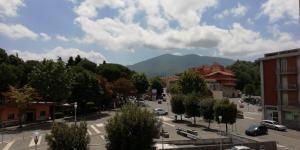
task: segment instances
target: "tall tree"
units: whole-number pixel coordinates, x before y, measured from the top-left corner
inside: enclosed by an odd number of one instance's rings
[[[80,55],[77,55],[75,58],[74,65],[76,65],[82,61],[82,57],[81,59]]]
[[[4,49],[1,49],[0,47],[0,64],[1,64],[7,61],[8,56]]]
[[[203,96],[210,96],[209,91],[204,80],[200,75],[193,71],[185,71],[181,76],[178,81],[178,84],[182,93],[185,94],[194,93],[198,93]]]
[[[178,115],[180,115],[182,121],[182,114],[186,113],[185,112],[184,99],[185,99],[184,95],[175,95],[173,96],[172,96],[171,100],[171,104],[172,112]]]
[[[196,123],[196,116],[200,116],[200,101],[198,96],[194,94],[190,94],[186,96],[185,99],[184,103],[185,107],[185,113],[189,116],[194,118],[194,126]]]
[[[75,62],[72,56],[70,56],[66,65],[67,67],[75,65]]]
[[[214,106],[215,117],[216,121],[217,121],[221,123],[225,123],[226,125],[226,133],[228,130],[228,123],[231,124],[235,123],[236,121],[237,113],[237,109],[236,104],[229,102],[229,100],[227,99],[223,100],[218,100]],[[218,116],[222,116],[222,120],[219,120]]]
[[[208,128],[210,128],[211,119],[212,121],[214,118],[214,108],[215,100],[211,98],[205,98],[207,99],[203,99],[200,103],[200,109],[204,119],[208,121],[209,125],[208,123]]]
[[[156,77],[152,79],[151,82],[151,89],[156,89],[157,91],[156,96],[161,96],[163,92],[163,88],[161,79],[158,77]]]
[[[97,67],[97,73],[102,76],[106,78],[109,82],[112,82],[118,79],[123,78],[129,79],[132,76],[133,72],[126,67],[118,64],[104,63],[106,64],[102,64]]]
[[[49,147],[49,149],[54,150],[75,150],[73,149],[80,150],[89,150],[88,145],[90,141],[90,137],[87,133],[87,124],[85,123],[80,123],[79,127],[74,125],[75,124],[70,125],[70,126],[64,123],[58,123],[54,122],[51,129],[51,134],[47,134],[45,138]]]
[[[95,63],[88,60],[88,59],[84,59],[80,61],[77,65],[83,67],[85,69],[95,73],[97,68],[97,64],[95,64]]]
[[[116,93],[119,97],[120,98],[121,98],[123,104],[127,102],[125,101],[128,95],[136,93],[136,90],[131,80],[129,80],[125,78],[121,78],[119,79],[114,82],[113,83],[113,87],[114,93]]]
[[[22,70],[21,70],[17,67],[13,65],[2,63],[4,64],[0,64],[0,92],[4,92],[8,90],[9,85],[15,86],[19,84],[20,83],[20,79],[22,74]]]
[[[70,72],[72,75],[71,91],[70,102],[77,102],[79,111],[85,113],[87,109],[87,104],[88,102],[92,102],[95,104],[99,103],[101,94],[103,93],[101,86],[95,75],[84,69],[81,67],[75,66],[71,68]]]
[[[245,85],[243,92],[244,90],[244,93],[248,96],[250,96],[255,94],[255,85],[251,84],[246,84],[248,85]]]
[[[112,118],[108,122],[105,128],[107,134],[106,137],[107,141],[106,148],[109,150],[149,150],[153,149],[154,140],[153,139],[157,137],[159,133],[160,129],[161,123],[156,119],[154,114],[145,109],[142,109],[135,105],[126,105]]]
[[[145,74],[144,73],[140,74],[139,73],[135,73],[135,75],[134,73],[131,79],[134,85],[137,90],[138,94],[140,94],[145,93],[149,86],[149,83],[147,78]]]
[[[37,97],[37,93],[35,91],[32,87],[25,85],[27,86],[21,87],[23,88],[18,89],[12,86],[9,86],[9,88],[8,92],[4,93],[4,94],[11,103],[15,104],[19,111],[18,116],[20,127],[22,127],[22,121],[23,115],[25,111],[33,100]]]
[[[53,111],[55,114],[55,105],[63,100],[65,100],[69,97],[71,93],[70,89],[71,79],[63,62],[62,61],[56,62],[51,61],[53,60],[43,60],[41,64],[36,67],[31,73],[29,78],[30,82],[29,82],[31,86],[35,88],[44,101],[50,101],[55,103],[54,106],[54,111]],[[53,119],[55,119],[54,116]]]

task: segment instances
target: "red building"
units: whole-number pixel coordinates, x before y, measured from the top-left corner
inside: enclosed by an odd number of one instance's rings
[[[265,54],[264,58],[260,58],[261,74],[261,91],[263,103],[263,115],[264,119],[268,119],[277,121],[291,128],[300,129],[300,98],[299,96],[300,92],[299,88],[300,82],[300,49],[294,49],[292,50],[284,51],[266,54]]]
[[[23,123],[28,123],[32,122],[48,120],[50,115],[50,106],[53,104],[49,102],[32,102],[26,111],[24,112],[22,120],[23,120]],[[4,127],[8,126],[17,125],[19,124],[19,111],[15,105],[13,104],[1,104],[0,107],[0,127]]]
[[[223,91],[223,96],[230,97],[235,97],[237,96],[235,88],[235,81],[236,81],[234,73],[230,70],[219,64],[215,63],[210,66],[206,65],[199,67],[192,68],[190,69],[198,73],[204,77],[207,82],[210,89],[213,90],[219,90]]]

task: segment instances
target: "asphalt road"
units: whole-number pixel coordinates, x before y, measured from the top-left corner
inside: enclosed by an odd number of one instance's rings
[[[209,124],[200,118],[196,118],[197,122],[197,126],[192,126],[188,125],[193,122],[192,118],[183,118],[184,121],[180,123],[178,122],[174,122],[174,116],[176,115],[171,112],[170,101],[170,97],[168,97],[166,102],[159,104],[155,101],[146,101],[147,106],[146,108],[152,111],[155,108],[162,108],[170,113],[166,116],[160,117],[163,121],[163,127],[165,131],[169,132],[171,138],[163,139],[164,140],[173,140],[188,139],[177,134],[176,133],[176,128],[180,127],[181,128],[192,129],[197,131],[199,135],[198,138],[217,138],[221,136],[215,132],[211,131],[207,131],[207,125]],[[50,125],[45,124],[38,126],[21,131],[23,132],[16,131],[2,134],[3,136],[3,142],[2,142],[2,137],[0,134],[0,149],[5,150],[23,150],[34,149],[35,145],[33,141],[33,132],[38,131],[39,133],[39,141],[37,144],[37,149],[42,150],[47,150],[47,144],[45,138],[46,134],[50,132]],[[104,137],[105,135],[104,124],[110,117],[114,115],[114,111],[106,111],[101,113],[101,116],[94,117],[87,120],[88,128],[88,133],[91,137],[90,148],[92,150],[105,150],[105,141]],[[288,129],[287,132],[269,130],[268,135],[259,136],[255,137],[249,137],[260,141],[264,141],[273,140],[277,141],[279,150],[280,149],[300,150],[300,132],[298,131]],[[238,119],[236,124],[232,125],[234,126],[229,125],[229,132],[233,132],[241,135],[246,136],[244,133],[245,129],[251,124],[255,123],[259,123],[262,117],[261,112],[257,112],[257,106],[250,105],[245,107],[240,110],[244,112],[244,119]],[[225,125],[221,125],[221,126],[216,123],[212,123],[210,128],[216,129],[220,129],[225,130]],[[239,99],[232,99],[230,100],[238,104],[239,104]],[[165,149],[166,147],[175,147],[171,145],[165,145]],[[160,139],[155,139],[160,142],[162,139],[161,137]],[[180,119],[179,115],[177,119]],[[158,147],[162,147],[159,144]]]

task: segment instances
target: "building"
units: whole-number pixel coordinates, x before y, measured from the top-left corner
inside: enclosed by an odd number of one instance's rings
[[[22,114],[24,114],[22,119],[23,121],[23,123],[29,123],[39,121],[44,121],[49,119],[50,115],[50,108],[52,104],[51,102],[32,102],[29,106],[27,110]],[[5,103],[7,104],[1,104],[0,107],[0,127],[3,127],[17,125],[19,124],[19,113],[20,113],[17,107],[13,104]]]
[[[217,63],[215,63],[210,66],[208,65],[204,65],[200,67],[195,67],[190,69],[198,73],[203,76],[206,81],[209,88],[213,91],[221,91],[223,96],[228,97],[237,97],[238,95],[237,91],[235,89],[235,83],[236,79],[234,74],[231,70],[227,69],[223,66]]]
[[[263,104],[263,115],[264,119],[269,119],[277,121],[280,123],[285,125],[290,128],[300,129],[300,96],[299,98],[300,92],[299,86],[300,84],[300,49],[295,49],[291,50],[265,54],[265,56],[260,59],[261,73],[261,93]]]

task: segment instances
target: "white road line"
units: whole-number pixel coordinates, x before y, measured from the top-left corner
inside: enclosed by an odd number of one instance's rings
[[[33,136],[31,140],[31,141],[28,146],[29,147],[31,147],[35,145]]]
[[[165,122],[163,122],[163,123],[172,127],[175,127],[175,125]]]
[[[42,140],[42,135],[40,135],[38,139],[38,141],[37,145],[40,145]]]
[[[88,134],[91,135],[92,135],[91,131],[89,130],[87,130]]]
[[[32,147],[35,146],[34,137],[33,137],[29,145],[28,146],[28,147]],[[37,146],[38,145],[40,145],[42,140],[42,136],[41,134],[38,138]]]
[[[261,114],[257,112],[246,112],[244,113],[256,115]]]
[[[255,118],[249,117],[245,117],[247,116],[243,117],[247,119],[255,120]]]
[[[104,140],[105,140],[105,136],[103,135],[99,136]]]
[[[10,147],[14,144],[15,140],[14,140],[10,142],[1,150],[9,150]]]
[[[98,127],[104,127],[104,124],[102,123],[100,123],[95,125]]]
[[[98,134],[101,132],[93,125],[91,125],[91,128]]]

